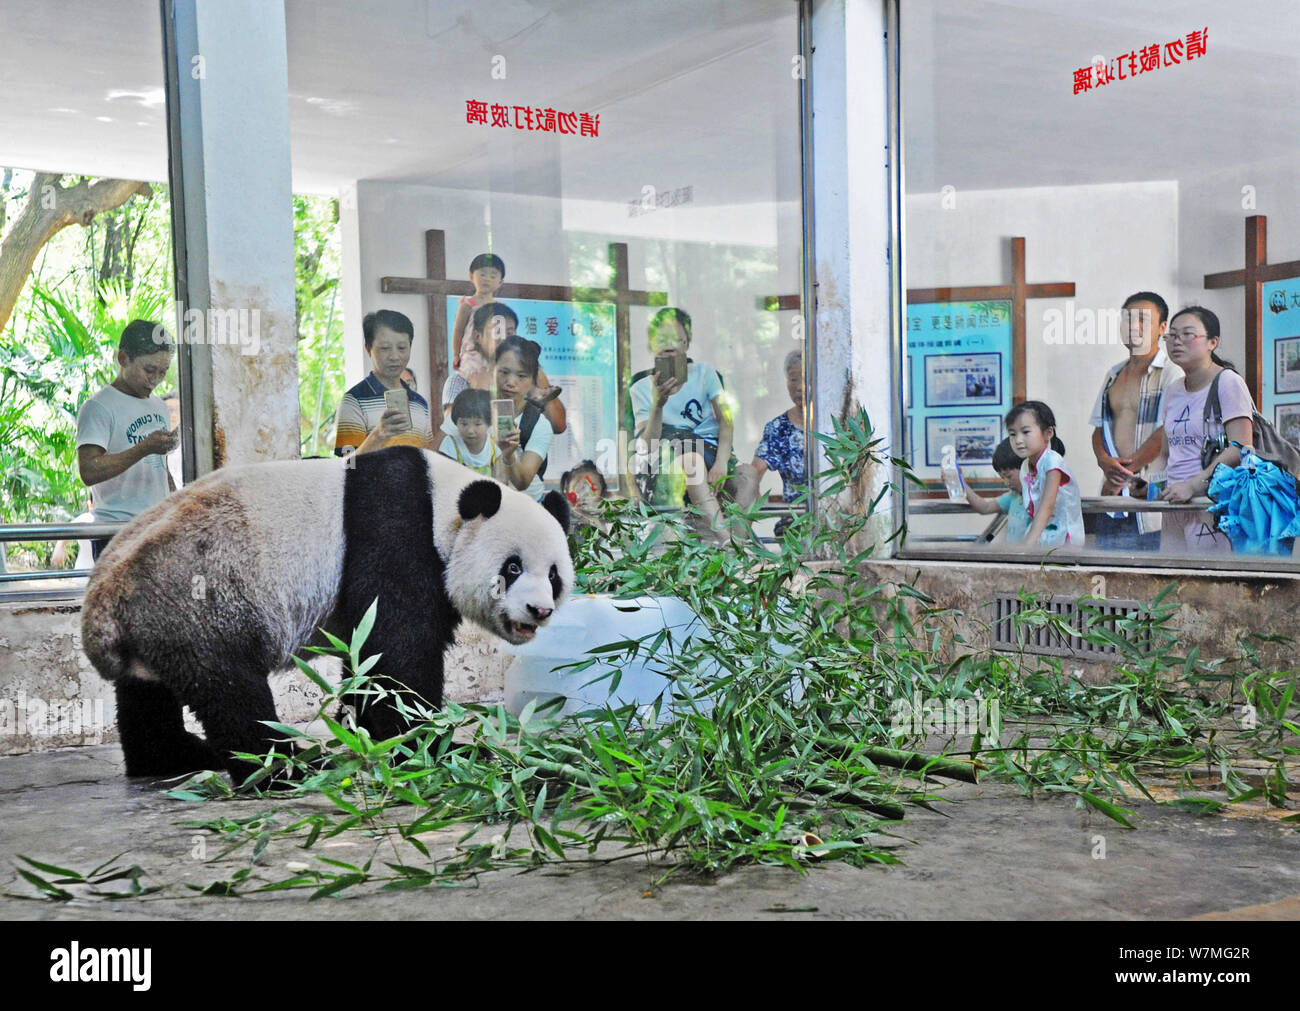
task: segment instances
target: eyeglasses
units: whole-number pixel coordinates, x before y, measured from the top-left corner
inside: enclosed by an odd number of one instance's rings
[[[1190,342],[1201,337],[1209,336],[1204,332],[1184,331],[1175,331],[1171,330],[1166,334],[1166,341],[1173,341]]]

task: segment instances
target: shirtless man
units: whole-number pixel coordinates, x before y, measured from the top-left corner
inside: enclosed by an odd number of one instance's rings
[[[1121,338],[1130,356],[1110,369],[1089,422],[1095,426],[1091,443],[1103,477],[1102,496],[1127,495],[1146,498],[1144,471],[1161,453],[1160,404],[1164,389],[1183,372],[1169,360],[1160,343],[1168,322],[1168,306],[1164,299],[1154,292],[1144,291],[1131,295],[1123,304]],[[1156,551],[1160,546],[1160,513],[1099,514],[1096,529],[1098,547],[1111,550]]]

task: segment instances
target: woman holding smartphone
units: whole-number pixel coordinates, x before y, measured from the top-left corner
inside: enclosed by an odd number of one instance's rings
[[[452,403],[462,390],[470,388],[491,391],[495,382],[495,355],[500,342],[516,335],[518,317],[510,307],[500,302],[490,302],[475,311],[467,328],[464,342],[452,365],[453,370],[443,387],[442,398],[445,430],[451,435],[452,430],[448,425]],[[554,434],[566,431],[567,424],[565,408],[558,398],[561,388],[552,384],[540,367],[528,399],[544,411]]]
[[[364,452],[392,445],[413,445],[421,448],[436,449],[428,405],[421,396],[402,382],[401,375],[409,363],[414,326],[406,315],[390,310],[378,310],[363,319],[363,337],[373,365],[370,374],[345,394],[337,412],[335,455],[343,456],[353,452]]]
[[[513,412],[513,427],[496,431],[502,480],[540,501],[544,493],[541,477],[554,432],[547,418],[528,397],[538,383],[540,344],[514,335],[500,341],[495,353],[497,398],[510,402]]]

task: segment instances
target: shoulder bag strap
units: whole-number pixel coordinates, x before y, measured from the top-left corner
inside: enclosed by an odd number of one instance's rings
[[[1203,422],[1208,429],[1209,420],[1213,417],[1222,425],[1221,409],[1218,391],[1219,380],[1225,370],[1221,369],[1215,376],[1208,391],[1203,412]]]

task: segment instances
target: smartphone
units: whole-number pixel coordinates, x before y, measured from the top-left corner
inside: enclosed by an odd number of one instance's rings
[[[686,379],[685,372],[685,362],[681,355],[673,353],[656,355],[654,370],[657,383],[665,376],[675,378],[679,383],[684,384]]]
[[[491,401],[492,419],[492,428],[498,443],[515,428],[514,411],[514,401],[509,399],[500,399]]]
[[[386,389],[384,395],[386,408],[390,410],[397,410],[403,413],[408,427],[411,427],[412,423],[408,393],[403,387],[397,389]]]

